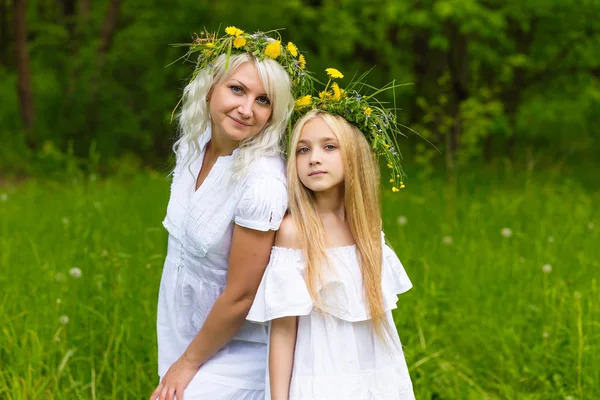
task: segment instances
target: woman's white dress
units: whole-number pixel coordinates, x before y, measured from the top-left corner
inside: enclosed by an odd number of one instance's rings
[[[402,347],[390,310],[396,309],[397,295],[410,289],[412,285],[402,265],[394,252],[384,243],[383,248],[382,286],[388,327],[391,334],[384,342],[376,337],[370,326],[368,306],[365,302],[360,267],[355,246],[332,248],[326,250],[332,265],[325,274],[319,292],[323,301],[323,313],[316,310],[305,283],[305,266],[301,250],[273,247],[270,260],[247,319],[256,322],[264,322],[287,316],[299,316],[289,400],[398,400],[415,399]],[[270,399],[268,376],[265,399]]]
[[[209,130],[199,140],[202,155],[189,165],[185,165],[187,147],[183,146],[179,150],[171,188],[171,194],[163,224],[168,231],[168,248],[160,286],[157,320],[158,348],[158,372],[161,378],[184,351],[202,326],[215,301],[224,290],[228,269],[228,260],[234,224],[261,231],[277,230],[287,207],[285,168],[284,162],[280,156],[260,157],[250,166],[248,176],[236,184],[229,184],[232,163],[238,149],[230,156],[219,158],[199,189],[195,191],[196,179],[201,167],[206,143],[211,139]],[[185,399],[242,400],[264,400],[267,330],[264,325],[246,321],[234,338],[201,367],[185,391]]]

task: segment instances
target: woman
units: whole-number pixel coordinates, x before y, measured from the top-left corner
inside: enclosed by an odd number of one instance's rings
[[[263,34],[248,35],[230,26],[226,31],[230,36],[223,39],[205,38],[197,41],[201,55],[196,75],[185,89],[180,117],[181,136],[175,145],[177,162],[173,175],[170,198],[164,224],[169,233],[168,249],[160,287],[158,310],[159,384],[150,399],[233,399],[252,400],[264,398],[267,333],[265,326],[245,321],[268,261],[275,234],[287,208],[285,169],[279,146],[294,105],[290,75],[295,79],[299,73],[294,53]]]

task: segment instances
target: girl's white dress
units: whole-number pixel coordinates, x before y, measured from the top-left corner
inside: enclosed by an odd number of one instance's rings
[[[158,371],[161,379],[172,364],[177,360],[200,329],[214,303],[225,287],[228,268],[228,260],[234,224],[261,231],[278,229],[287,207],[285,168],[283,160],[278,156],[259,158],[250,166],[248,176],[237,184],[229,184],[232,162],[238,150],[230,156],[219,158],[199,189],[195,191],[196,178],[201,167],[206,143],[210,140],[210,130],[199,141],[202,155],[188,166],[184,164],[187,148],[183,147],[178,151],[166,217],[163,223],[169,233],[167,253],[160,286],[157,321],[158,345]],[[238,400],[264,400],[267,330],[264,325],[246,321],[234,338],[201,367],[185,391],[185,399]]]
[[[396,309],[397,295],[410,289],[412,285],[401,263],[394,252],[384,243],[383,252],[382,285],[388,326],[391,334],[386,343],[376,338],[370,326],[368,306],[365,302],[360,268],[356,246],[333,248],[327,250],[332,266],[325,274],[320,292],[324,305],[324,312],[316,311],[305,283],[305,266],[301,250],[273,247],[270,260],[257,293],[254,303],[247,318],[252,321],[263,322],[286,316],[299,316],[289,400],[397,400],[414,399],[412,386],[402,348],[390,310]],[[270,399],[268,375],[265,399]]]

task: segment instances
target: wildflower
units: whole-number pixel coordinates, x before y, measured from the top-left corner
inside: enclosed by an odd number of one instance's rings
[[[372,112],[372,109],[369,107],[363,107],[363,111],[365,112],[365,115],[370,116]]]
[[[68,316],[64,315],[63,315],[59,318],[59,322],[63,325],[66,325],[69,321],[69,320]]]
[[[0,202],[6,202],[8,198],[8,195],[6,193],[2,193],[0,196]]]
[[[66,276],[62,273],[59,272],[55,274],[55,277],[56,281],[61,282],[65,281],[66,280]]]
[[[73,277],[76,278],[80,278],[82,274],[82,272],[80,268],[74,267],[69,270],[69,274]]]
[[[319,93],[319,98],[324,99],[324,100],[327,99],[331,98],[331,93],[330,93],[326,91],[323,91]]]
[[[56,301],[57,305],[60,305],[62,301],[61,301],[60,297],[59,299],[58,297]]]
[[[329,77],[333,79],[342,78],[345,76],[338,70],[334,68],[327,68],[326,71]]]
[[[402,184],[400,186],[401,189],[405,188],[405,186],[406,185]]]
[[[215,47],[215,43],[213,42],[208,42],[207,44],[206,42],[206,47],[210,48],[214,48]]]
[[[550,264],[546,264],[542,266],[542,271],[546,274],[548,274],[552,272],[552,266]]]
[[[548,339],[550,335],[549,332],[545,331],[543,333],[543,337],[544,339]]]
[[[389,169],[392,169],[393,167],[391,163],[388,163],[387,166]]]
[[[306,106],[311,104],[311,96],[309,95],[305,95],[305,96],[298,98],[295,103],[297,105],[295,106],[301,107]]]
[[[240,48],[246,45],[246,39],[242,36],[237,36],[234,41],[232,45],[236,48]]]
[[[506,227],[501,230],[501,235],[507,238],[511,237],[513,233],[511,229]]]
[[[362,97],[359,93],[356,97],[356,101],[360,101],[360,100]]]
[[[552,243],[554,242],[554,238],[553,236],[549,236],[547,240],[548,240],[548,243]]]
[[[390,183],[394,183],[395,180],[393,178],[389,180]]]
[[[225,29],[225,31],[226,33],[232,36],[239,36],[245,32],[233,26],[230,26]]]
[[[279,57],[281,53],[281,42],[277,39],[276,41],[269,43],[266,47],[264,52],[266,56],[271,57],[269,58],[275,59]]]
[[[394,187],[392,187],[392,191],[394,192],[398,192],[400,190],[398,188]]]
[[[453,244],[453,240],[451,236],[445,236],[444,238],[443,236],[442,242],[447,245],[449,245]]]
[[[407,218],[404,216],[399,216],[397,220],[397,223],[400,225],[405,225],[407,222]]]
[[[304,55],[301,54],[298,59],[299,61],[299,65],[301,69],[304,69],[306,66],[306,61]]]
[[[384,146],[386,149],[390,149],[391,146],[388,144],[384,144]],[[378,131],[381,132],[381,130]]]
[[[298,55],[298,51],[297,47],[291,42],[288,42],[287,47],[288,50],[293,57],[297,57]]]
[[[342,94],[341,89],[340,89],[338,84],[334,82],[332,85],[332,89],[334,93],[333,98],[334,100],[338,100],[340,99]]]

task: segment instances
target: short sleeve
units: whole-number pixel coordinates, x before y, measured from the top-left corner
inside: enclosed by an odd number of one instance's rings
[[[234,221],[237,225],[248,228],[261,231],[278,230],[288,206],[287,188],[284,176],[273,176],[266,173],[251,177],[244,187],[241,197],[236,207],[234,215]]]
[[[246,319],[253,322],[266,322],[280,317],[309,315],[314,305],[304,279],[304,265],[301,251],[273,246],[270,259],[256,294],[254,302]]]
[[[384,243],[383,246],[383,257],[382,280],[384,291],[384,296],[394,296],[406,292],[412,288],[412,284],[401,262],[394,251],[389,246]]]

